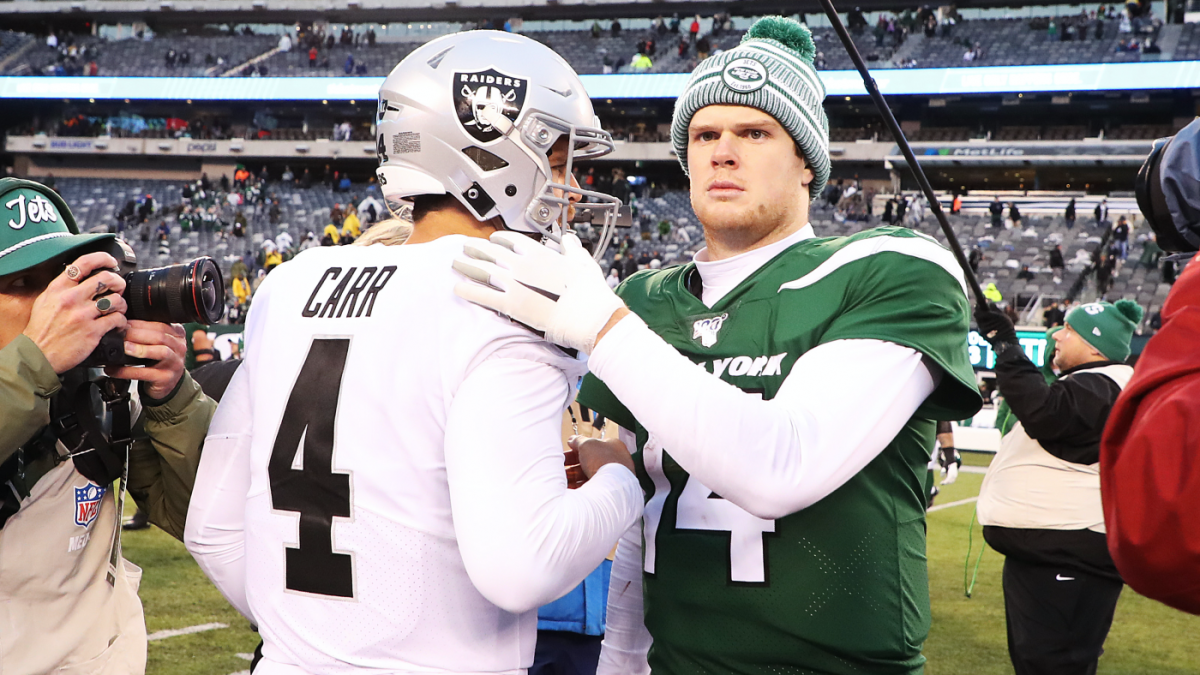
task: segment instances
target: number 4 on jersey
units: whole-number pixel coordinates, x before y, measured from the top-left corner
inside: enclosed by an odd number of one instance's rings
[[[286,548],[285,567],[286,589],[336,597],[354,597],[353,559],[349,553],[334,553],[332,545],[333,517],[351,517],[350,474],[332,472],[335,427],[341,381],[350,343],[348,338],[330,339],[314,339],[287,402],[268,466],[273,509],[299,512],[299,546]],[[292,467],[298,453],[302,453],[300,469]]]

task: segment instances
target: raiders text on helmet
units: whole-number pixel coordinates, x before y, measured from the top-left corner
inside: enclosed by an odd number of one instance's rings
[[[468,31],[439,38],[420,47],[395,67],[380,89],[377,123],[378,180],[389,207],[395,214],[416,195],[452,194],[480,221],[500,216],[508,229],[539,234],[556,241],[567,226],[568,193],[580,194],[598,222],[604,223],[597,255],[610,238],[621,201],[610,196],[569,185],[573,160],[602,156],[613,150],[612,137],[601,129],[583,84],[568,64],[549,48],[525,37],[498,31]],[[555,181],[548,158],[553,145],[565,137],[572,148],[562,182]]]

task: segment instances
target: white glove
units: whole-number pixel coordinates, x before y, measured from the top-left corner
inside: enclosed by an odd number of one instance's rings
[[[944,486],[952,484],[956,482],[962,462],[961,457],[956,449],[952,447],[940,448],[938,460],[943,472],[946,475],[940,484]]]
[[[502,231],[492,234],[489,241],[473,239],[464,245],[464,255],[455,259],[452,267],[468,279],[455,285],[455,293],[461,298],[498,312],[543,334],[549,342],[590,354],[594,347],[596,338],[616,310],[626,307],[607,285],[601,270],[573,233],[563,234],[560,253],[519,233]]]

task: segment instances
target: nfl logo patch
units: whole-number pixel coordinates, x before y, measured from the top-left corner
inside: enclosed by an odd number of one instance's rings
[[[75,487],[75,525],[87,528],[97,518],[101,500],[107,491],[106,487],[90,482],[83,487]]]

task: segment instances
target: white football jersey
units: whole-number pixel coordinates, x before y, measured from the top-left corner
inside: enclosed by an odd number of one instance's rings
[[[537,617],[507,612],[486,600],[469,578],[456,538],[443,446],[449,405],[469,372],[491,356],[526,359],[559,368],[571,395],[585,365],[510,321],[455,297],[452,264],[466,237],[452,236],[417,245],[313,248],[274,270],[256,294],[246,331],[247,358],[222,404],[247,408],[251,426],[249,485],[245,516],[245,589],[247,604],[265,639],[263,673],[423,672],[516,673],[531,655]]]

